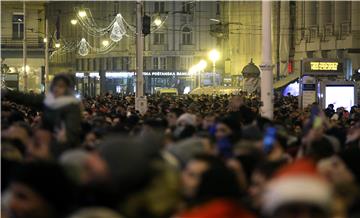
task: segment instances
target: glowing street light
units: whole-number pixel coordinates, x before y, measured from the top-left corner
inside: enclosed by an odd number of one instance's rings
[[[158,27],[162,24],[162,22],[160,18],[158,16],[154,21],[153,23]]]
[[[78,12],[78,15],[82,18],[87,16],[87,15],[86,11],[82,10]]]
[[[198,67],[200,71],[204,70],[207,66],[207,62],[204,60],[200,60],[200,61],[197,66],[198,66]]]
[[[195,65],[191,67],[188,72],[189,72],[190,75],[192,75],[196,74],[197,70],[198,72],[198,67],[199,66]]]
[[[107,40],[103,40],[102,43],[103,46],[105,47],[109,45],[109,41]]]
[[[73,19],[70,21],[72,25],[76,25],[78,21],[75,19]],[[80,13],[79,11],[79,15],[80,17]],[[84,13],[86,14],[86,12]],[[85,15],[85,16],[86,16],[87,15]]]
[[[197,64],[198,74],[198,88],[202,87],[201,86],[201,73],[207,66],[207,62],[204,60],[199,60],[201,61]]]
[[[47,38],[44,38],[43,41],[45,44],[47,42]]]
[[[220,58],[220,53],[215,49],[214,49],[210,51],[208,55],[210,60],[213,62],[213,86],[215,86],[215,78],[216,64],[216,60],[217,62]]]
[[[195,82],[194,77],[198,70],[198,65],[196,65],[192,66],[189,70],[190,71],[188,71],[192,78],[192,85],[193,83],[192,87],[195,87]]]
[[[56,42],[55,45],[56,48],[60,48],[60,43],[58,42]]]

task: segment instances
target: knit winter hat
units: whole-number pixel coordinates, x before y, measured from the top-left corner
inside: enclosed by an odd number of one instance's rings
[[[291,164],[284,167],[277,172],[274,177],[269,183],[266,188],[263,197],[263,213],[266,215],[273,215],[276,210],[285,205],[298,203],[316,206],[324,210],[329,209],[332,196],[332,190],[330,184],[324,179],[320,175],[316,170],[316,166],[313,162],[303,159],[305,160],[299,160]]]
[[[184,114],[183,114],[179,117],[177,121],[177,125],[179,125],[181,123],[186,124],[184,125],[196,126],[196,116],[194,114],[186,113]]]

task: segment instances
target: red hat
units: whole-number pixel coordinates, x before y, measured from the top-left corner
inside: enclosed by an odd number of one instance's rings
[[[327,210],[330,206],[332,195],[332,189],[329,183],[317,172],[315,164],[311,160],[302,159],[284,167],[276,173],[273,179],[271,179],[266,188],[263,197],[263,212],[268,215],[272,215],[279,207],[289,204],[299,203],[303,203],[317,206],[325,210]]]

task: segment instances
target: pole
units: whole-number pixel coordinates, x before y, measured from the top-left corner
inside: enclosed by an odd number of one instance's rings
[[[277,3],[277,60],[276,75],[276,79],[277,81],[280,80],[280,31],[281,23],[280,19],[281,13],[281,3],[279,0]]]
[[[273,116],[273,71],[272,73],[273,68],[271,56],[271,2],[264,0],[262,2],[262,65],[260,66],[261,70],[261,100],[263,104],[261,110],[263,116],[272,120]]]
[[[46,14],[45,23],[45,36],[46,40],[45,45],[45,82],[44,86],[45,84],[44,90],[46,94],[48,87],[49,89],[49,49],[48,45],[49,41],[48,32],[48,21],[47,14]],[[48,12],[44,12],[46,13],[47,13]]]
[[[213,61],[213,86],[215,87],[216,86],[215,81],[215,74],[216,68],[215,61]]]
[[[26,42],[26,19],[27,21],[26,14],[26,3],[27,2],[23,1],[23,11],[24,15],[23,28],[23,60],[24,76],[23,75],[24,81],[24,92],[27,92],[28,88],[28,77],[26,67],[27,63],[27,59]]]
[[[142,23],[142,4],[141,0],[137,0],[136,5],[137,3],[137,8],[136,12],[137,14],[136,24],[137,22],[136,29],[136,66],[137,70],[136,81],[136,97],[140,97],[143,96],[143,44]]]
[[[199,71],[198,74],[198,88],[201,88],[201,71]]]

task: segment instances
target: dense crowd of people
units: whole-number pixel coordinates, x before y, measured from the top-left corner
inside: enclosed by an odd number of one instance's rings
[[[334,108],[333,104],[322,110],[316,103],[303,110],[298,108],[297,97],[274,95],[274,120],[261,117],[261,103],[258,96],[248,94],[212,96],[201,95],[159,96],[153,95],[147,96],[148,109],[144,115],[135,109],[135,97],[131,95],[118,95],[108,94],[92,98],[75,98],[72,80],[62,73],[55,77],[46,95],[28,94],[3,90],[1,105],[1,216],[5,218],[116,218],[120,217],[131,218],[173,217],[178,218],[251,218],[255,217],[278,218],[306,217],[317,218],[342,217],[360,217],[360,166],[357,162],[360,158],[360,108],[354,105],[349,112],[344,107]]]

